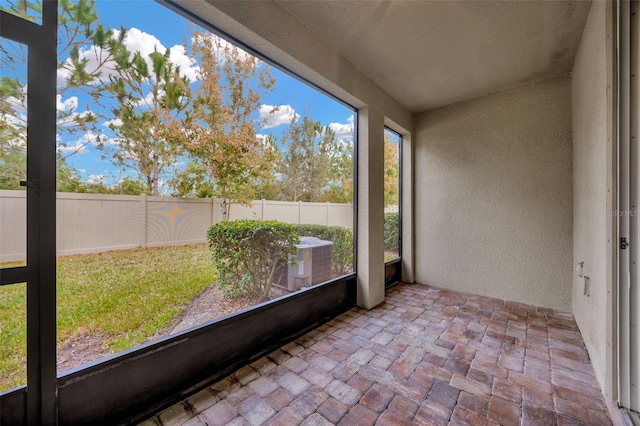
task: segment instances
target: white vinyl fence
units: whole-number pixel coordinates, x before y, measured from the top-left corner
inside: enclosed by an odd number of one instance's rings
[[[164,197],[91,194],[57,193],[57,255],[82,254],[134,248],[177,245],[205,242],[208,228],[222,219],[219,199],[191,199]],[[230,210],[230,219],[250,218],[265,219],[276,219],[284,222],[338,226],[353,228],[353,204],[288,202],[257,200],[249,207],[233,204]],[[0,262],[25,260],[26,256],[26,191],[0,190]]]

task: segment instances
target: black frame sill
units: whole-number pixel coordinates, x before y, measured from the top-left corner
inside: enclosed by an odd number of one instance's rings
[[[85,365],[58,376],[58,425],[103,424],[131,424],[181,400],[244,365],[270,352],[355,306],[356,300],[356,275],[350,274],[250,308],[185,331]],[[0,424],[26,425],[26,386],[0,394]]]

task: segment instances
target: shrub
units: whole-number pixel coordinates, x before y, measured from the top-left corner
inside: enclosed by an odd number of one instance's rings
[[[258,296],[261,301],[268,298],[277,268],[283,261],[287,262],[290,255],[294,255],[297,251],[295,245],[300,240],[294,225],[272,220],[267,221],[242,219],[231,221],[222,221],[211,226],[207,235],[218,273],[218,283],[226,297],[235,297],[246,294]]]
[[[353,271],[353,255],[354,251],[353,244],[353,232],[349,229],[337,226],[330,226],[307,224],[296,225],[297,232],[302,236],[310,236],[333,242],[332,255],[333,253],[333,266],[332,264],[333,273],[337,275],[343,275]]]
[[[396,212],[384,213],[384,242],[386,251],[392,251],[397,252],[399,249],[400,234],[399,223],[399,213]]]

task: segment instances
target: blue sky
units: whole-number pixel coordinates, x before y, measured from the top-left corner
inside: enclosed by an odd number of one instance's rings
[[[307,115],[325,125],[330,125],[340,139],[351,139],[353,128],[353,111],[347,107],[313,88],[282,72],[275,67],[271,67],[271,74],[276,80],[275,90],[261,99],[263,104],[271,106],[279,105],[280,109],[277,114],[261,117],[271,124],[264,128],[256,121],[256,129],[259,134],[272,134],[279,140],[289,121],[292,114]],[[118,28],[122,25],[129,30],[131,45],[149,48],[150,44],[160,43],[159,49],[181,46],[185,41],[189,42],[193,29],[197,26],[186,19],[152,0],[124,1],[98,0],[96,4],[100,20],[107,28]],[[79,152],[67,157],[67,162],[79,170],[83,179],[91,181],[103,180],[108,183],[116,182],[126,175],[135,176],[135,171],[123,174],[105,158],[103,153],[92,144],[82,143],[100,135],[90,134],[83,139],[76,135],[74,137],[60,136],[61,152],[65,155],[72,153],[74,147],[82,147]],[[96,112],[103,111],[85,95],[69,91],[59,98],[59,109],[77,105],[77,112],[83,112],[87,106]],[[113,133],[105,126],[99,126],[105,138],[113,138]],[[178,59],[180,50],[176,47],[176,60],[187,60],[184,55]],[[271,111],[270,107],[265,106],[264,111]]]

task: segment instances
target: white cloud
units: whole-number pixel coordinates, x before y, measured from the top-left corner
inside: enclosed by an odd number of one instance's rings
[[[103,183],[105,180],[105,175],[97,174],[90,174],[85,180],[85,182],[90,183]]]
[[[113,118],[115,119],[107,120],[101,124],[103,125],[102,126],[109,128],[111,128],[111,126],[116,127],[121,127],[123,123],[121,119],[119,118]]]
[[[153,108],[157,105],[156,104],[154,100],[154,95],[152,92],[148,92],[144,98],[138,100],[135,104],[136,106],[145,108]],[[165,94],[165,91],[163,90],[158,90],[157,96],[160,101]]]
[[[71,113],[77,109],[78,105],[78,99],[76,96],[72,96],[62,102],[62,95],[57,93],[56,98],[56,107],[57,111],[65,113]]]
[[[59,118],[57,122],[57,126],[71,126],[77,124],[77,119],[81,119],[94,114],[92,112],[87,106],[87,110],[79,113],[76,110],[78,106],[78,97],[73,96],[63,101],[61,96],[63,95],[57,94],[56,99],[56,107]]]
[[[169,58],[172,64],[180,67],[181,74],[186,77],[190,81],[194,81],[198,79],[198,74],[199,68],[194,62],[186,53],[184,46],[180,45],[175,45],[170,48]]]
[[[167,49],[155,36],[144,32],[136,28],[132,28],[128,30],[124,40],[124,44],[131,53],[139,52],[146,60],[151,70],[152,68],[152,62],[148,55],[156,51],[164,54]],[[107,81],[110,76],[116,76],[115,65],[113,61],[104,61],[109,54],[107,50],[97,47],[92,47],[79,50],[79,59],[87,61],[86,68],[87,72],[94,73],[100,70],[100,80]],[[186,77],[191,81],[195,81],[197,78],[198,68],[186,53],[184,46],[179,45],[175,45],[169,48],[169,57],[171,62],[175,65],[180,67],[181,74]],[[57,82],[58,86],[64,86],[72,73],[64,67],[58,70],[57,77]],[[113,30],[113,38],[119,37],[120,31],[118,30]],[[67,59],[65,66],[71,68],[71,62]]]
[[[57,144],[57,151],[62,154],[78,154],[84,152],[88,149],[86,147],[87,143],[80,140],[76,140],[73,144]]]
[[[272,128],[282,124],[288,124],[292,122],[292,120],[296,123],[300,115],[295,112],[294,108],[289,105],[284,105],[276,106],[264,104],[260,106],[259,113],[259,122],[263,129]]]
[[[354,137],[354,118],[355,117],[351,116],[347,119],[347,123],[331,123],[327,126],[335,132],[336,136],[336,140],[342,143],[353,141]]]
[[[124,44],[130,52],[139,52],[146,60],[151,70],[152,68],[152,63],[149,55],[155,51],[164,54],[167,49],[155,36],[142,31],[136,28],[131,28],[127,33],[124,40]],[[192,81],[196,80],[198,68],[187,55],[184,46],[179,45],[175,45],[169,48],[169,59],[175,65],[180,67],[181,74]],[[119,31],[114,31],[114,36],[118,36]]]
[[[107,81],[110,76],[116,75],[115,68],[115,63],[111,61],[104,61],[104,58],[108,57],[109,53],[108,50],[93,46],[87,49],[79,48],[79,61],[86,61],[85,69],[88,73],[93,74],[99,71],[99,78],[104,81]],[[60,69],[57,70],[57,86],[60,87],[65,86],[71,75],[71,62],[68,58]]]
[[[211,44],[215,53],[215,56],[219,64],[223,64],[226,58],[225,54],[225,50],[237,49],[239,58],[245,60],[251,57],[255,58],[255,57],[241,48],[214,34],[210,33],[204,34],[205,38],[210,39]],[[256,58],[258,66],[262,65],[262,61]],[[191,42],[193,43],[196,39],[192,37]],[[198,40],[202,40],[199,37]]]
[[[58,120],[56,124],[60,127],[67,126],[72,126],[78,124],[78,119],[84,118],[93,114],[90,110],[88,110],[81,113],[73,113],[65,115]]]
[[[274,150],[278,150],[276,144],[274,144],[275,140],[271,141],[269,140],[273,137],[272,136],[263,134],[256,134],[256,139],[259,140],[263,147]]]
[[[19,127],[25,127],[27,124],[27,117],[26,113],[18,112],[18,109],[16,109],[14,114],[8,114],[4,113],[0,114],[0,118],[8,124],[12,126]],[[6,101],[11,102],[12,101],[10,97]]]
[[[63,154],[77,154],[86,152],[89,145],[97,146],[99,144],[107,145],[113,143],[115,143],[113,139],[108,138],[105,134],[95,134],[89,131],[79,138],[74,141],[67,142],[63,142],[57,137],[57,151]]]
[[[14,110],[10,113],[0,112],[0,120],[2,121],[12,128],[17,132],[16,137],[9,140],[3,140],[2,143],[14,147],[25,148],[27,135],[26,133],[27,119],[27,107],[26,84],[22,89],[24,95],[20,98],[10,96],[4,99],[3,99],[9,106],[8,110]]]
[[[4,99],[5,102],[8,103],[11,108],[18,114],[22,114],[26,113],[27,109],[27,95],[26,91],[27,89],[26,84],[23,89],[23,94],[21,99],[17,98],[13,96],[10,96]]]
[[[109,138],[104,135],[102,135],[103,137],[101,140],[104,146],[115,145],[117,145],[119,142],[117,138]]]
[[[27,122],[27,85],[25,84],[22,88],[22,96],[19,98],[12,96],[7,97],[3,100],[8,104],[8,110],[12,110],[12,113],[0,113],[0,118],[9,125],[17,129],[26,128]],[[26,133],[21,132],[21,137],[26,138]]]
[[[56,87],[61,87],[65,86],[71,74],[70,71],[64,68],[58,68],[57,70],[56,83]],[[68,64],[68,61],[65,63]]]

